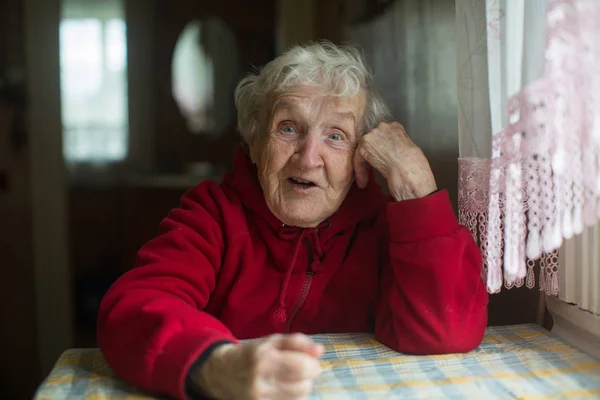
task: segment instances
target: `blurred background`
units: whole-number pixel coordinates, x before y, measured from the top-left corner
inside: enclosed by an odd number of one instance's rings
[[[0,283],[0,344],[0,399],[29,399],[63,350],[74,347],[94,347],[96,310],[102,295],[116,278],[133,266],[138,248],[156,234],[159,221],[177,204],[183,192],[205,179],[219,180],[230,164],[234,149],[240,140],[235,128],[233,89],[243,73],[265,64],[291,45],[323,37],[336,43],[353,42],[362,46],[379,88],[395,116],[429,158],[439,186],[447,188],[456,200],[458,143],[456,79],[455,7],[454,0],[230,0],[208,1],[170,0],[0,0]],[[491,297],[490,325],[535,322],[538,290],[517,289]]]

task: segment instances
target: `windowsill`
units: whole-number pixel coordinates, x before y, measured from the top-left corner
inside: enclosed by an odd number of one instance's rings
[[[90,165],[86,166],[82,164],[70,169],[69,177],[70,185],[78,187],[105,187],[124,186],[146,188],[179,189],[189,189],[197,185],[206,180],[211,180],[217,182],[221,182],[224,174],[220,173],[203,174],[191,173],[175,173],[154,171],[142,172],[127,172],[122,164],[106,164],[108,165],[94,167]]]
[[[209,180],[220,182],[222,179],[222,175],[206,175],[184,174],[158,173],[145,173],[140,174],[129,174],[124,178],[124,183],[129,186],[171,189],[186,189],[194,187],[204,181]]]
[[[111,187],[117,185],[121,179],[121,177],[126,169],[124,161],[116,162],[93,162],[73,162],[65,164],[68,172],[69,185],[81,187]]]
[[[552,316],[554,321],[552,332],[574,346],[594,357],[600,360],[600,316],[591,313],[581,309],[574,305],[566,303],[557,298],[548,296],[546,300],[548,309]]]
[[[127,160],[118,162],[80,162],[67,164],[70,185],[80,187],[107,187],[122,186],[173,189],[189,189],[206,180],[210,180],[220,183],[227,171],[220,167],[200,162],[187,165],[180,171],[142,170],[135,170]]]

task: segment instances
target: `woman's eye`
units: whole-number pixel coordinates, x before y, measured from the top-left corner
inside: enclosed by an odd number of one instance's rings
[[[334,133],[329,136],[329,137],[331,140],[338,141],[343,140],[343,136],[337,133]]]
[[[295,129],[293,125],[289,124],[284,124],[280,129],[281,132],[286,133],[294,133],[295,131]]]

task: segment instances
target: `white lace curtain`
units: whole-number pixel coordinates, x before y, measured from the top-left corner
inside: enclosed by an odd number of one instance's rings
[[[600,0],[457,0],[458,79],[460,155],[459,209],[461,222],[468,226],[480,244],[485,262],[488,290],[495,293],[505,286],[535,285],[533,266],[541,258],[540,287],[549,294],[558,294],[558,250],[563,240],[583,231],[585,226],[595,224],[600,216],[600,23]]]

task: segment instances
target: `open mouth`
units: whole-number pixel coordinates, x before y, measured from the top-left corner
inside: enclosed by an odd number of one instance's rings
[[[308,188],[316,186],[313,182],[296,178],[292,177],[291,177],[287,180],[293,184]]]

